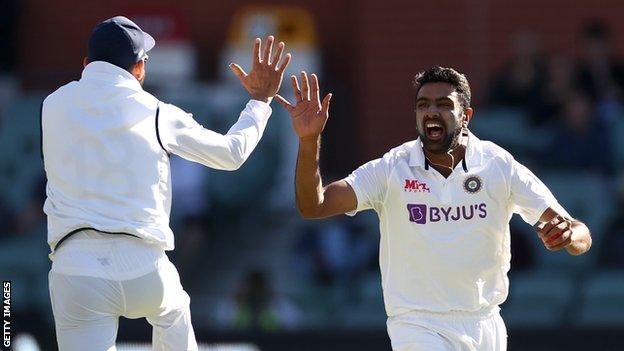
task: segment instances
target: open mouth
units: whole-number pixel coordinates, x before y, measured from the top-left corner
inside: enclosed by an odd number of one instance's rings
[[[425,132],[428,139],[432,141],[439,141],[443,139],[444,135],[445,129],[442,123],[438,121],[427,121],[425,124]]]

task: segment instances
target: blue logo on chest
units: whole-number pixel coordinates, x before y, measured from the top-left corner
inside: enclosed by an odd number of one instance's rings
[[[428,206],[425,204],[407,204],[407,208],[409,215],[409,221],[419,224],[426,224],[428,220],[430,223],[439,222],[446,222],[468,220],[483,219],[487,217],[487,203],[479,203],[479,204],[455,206],[444,207]]]

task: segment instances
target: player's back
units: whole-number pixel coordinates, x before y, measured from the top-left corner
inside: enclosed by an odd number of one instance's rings
[[[47,177],[47,198],[44,209],[48,217],[48,241],[52,246],[63,236],[72,230],[83,227],[89,227],[103,231],[126,232],[165,243],[169,232],[168,217],[170,202],[170,182],[168,157],[159,144],[157,133],[156,116],[158,100],[150,94],[142,90],[140,83],[127,71],[105,62],[92,62],[85,68],[81,80],[72,82],[60,88],[45,99],[42,108],[42,149]]]

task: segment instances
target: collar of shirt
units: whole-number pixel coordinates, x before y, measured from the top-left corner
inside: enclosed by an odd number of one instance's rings
[[[467,147],[465,156],[466,164],[468,168],[481,164],[483,154],[482,152],[482,141],[469,131],[467,139]],[[409,161],[409,166],[417,166],[425,168],[426,162],[422,144],[419,137],[415,142],[410,150]]]
[[[81,80],[91,81],[92,80],[96,80],[101,82],[110,83],[113,85],[121,85],[136,91],[142,91],[143,89],[139,81],[129,72],[115,65],[102,61],[95,61],[88,64],[83,70]]]

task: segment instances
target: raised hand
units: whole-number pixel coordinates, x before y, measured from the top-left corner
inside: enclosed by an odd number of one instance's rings
[[[291,81],[296,101],[294,106],[280,95],[276,95],[277,101],[288,111],[291,116],[293,127],[300,139],[317,138],[323,130],[329,116],[329,107],[332,94],[326,94],[321,103],[319,92],[319,85],[317,76],[313,73],[311,76],[312,83],[310,88],[306,72],[301,71],[301,89],[296,76],[291,76]]]
[[[282,55],[285,46],[283,42],[278,43],[277,51],[271,61],[271,53],[274,40],[274,36],[268,36],[262,57],[260,55],[262,41],[258,38],[255,39],[253,50],[252,65],[252,71],[248,74],[236,63],[232,63],[228,66],[239,79],[244,87],[249,93],[252,99],[270,103],[271,99],[276,95],[280,88],[284,72],[290,61],[291,56],[288,52],[282,60]]]

